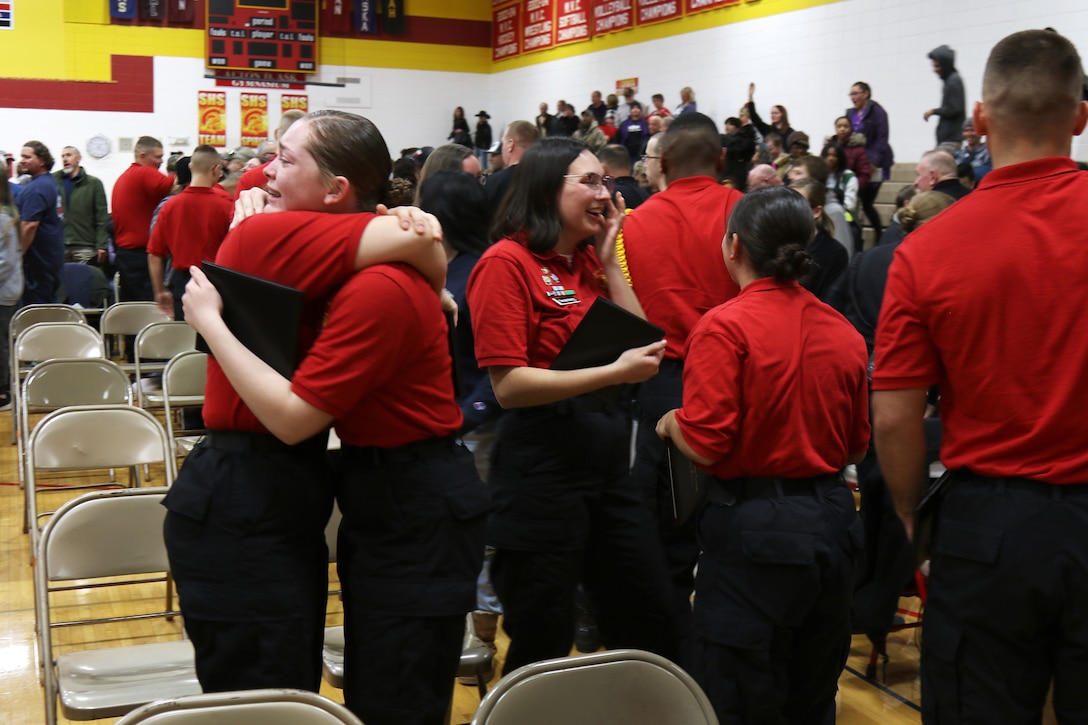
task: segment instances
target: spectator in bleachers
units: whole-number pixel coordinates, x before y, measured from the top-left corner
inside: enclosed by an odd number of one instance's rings
[[[542,102],[539,106],[539,112],[535,119],[535,123],[538,133],[538,138],[544,138],[550,134],[554,116],[548,112],[549,108],[547,102]]]
[[[864,187],[859,187],[859,201],[868,220],[879,238],[883,225],[874,204],[881,183],[890,179],[891,170],[894,163],[894,154],[888,142],[889,136],[889,127],[887,114],[880,104],[871,100],[871,88],[866,82],[857,82],[851,88],[849,95],[853,106],[845,111],[853,132],[861,134],[865,140],[865,146],[871,166],[870,184]]]
[[[591,102],[586,110],[590,111],[597,123],[601,124],[608,109],[603,100],[600,90],[594,90],[591,95]]]
[[[634,89],[630,87],[626,87],[623,91],[623,100],[618,106],[616,110],[616,124],[618,128],[622,128],[625,122],[631,117],[633,108],[637,105],[641,115],[642,105],[635,97],[635,93]]]
[[[769,163],[776,169],[780,169],[788,162],[789,156],[784,147],[784,140],[778,133],[772,133],[764,136],[764,142],[768,150],[770,158]]]
[[[503,134],[501,151],[503,162],[503,169],[489,176],[485,187],[489,201],[493,209],[497,210],[501,203],[514,177],[522,156],[528,148],[539,140],[540,136],[536,127],[528,121],[515,121],[508,125]]]
[[[975,128],[973,118],[968,118],[963,125],[963,132],[964,140],[962,148],[957,149],[953,156],[958,164],[969,163],[973,170],[975,183],[980,182],[988,172],[992,170],[992,163],[989,151],[985,143],[981,139]]]
[[[573,138],[581,141],[586,144],[590,151],[596,154],[608,143],[608,139],[600,129],[598,124],[592,112],[588,110],[582,112],[581,119],[578,129],[573,133]]]
[[[789,174],[790,170],[796,167],[800,159],[810,155],[810,148],[808,135],[801,131],[794,131],[787,139],[786,144],[787,156],[777,163],[777,172],[787,185],[789,182]]]
[[[748,93],[748,100],[745,106],[750,117],[752,125],[765,137],[771,133],[776,133],[784,139],[788,140],[794,129],[790,126],[788,114],[784,106],[778,105],[771,106],[770,123],[765,123],[758,113],[754,102],[755,82],[749,84]]]
[[[608,111],[606,114],[604,123],[599,126],[601,130],[610,143],[614,139],[618,131],[615,122],[615,115],[613,111]]]
[[[645,168],[650,193],[655,193],[666,188],[666,179],[661,167],[660,158],[661,160],[660,145],[664,137],[663,134],[656,134],[648,141],[645,153],[642,158]]]
[[[827,201],[827,186],[816,179],[806,178],[793,182],[790,187],[804,196],[811,210],[817,232],[807,247],[813,261],[812,268],[806,279],[802,279],[802,285],[822,300],[826,299],[831,288],[848,264],[849,256],[845,247],[834,236],[836,232],[834,223],[825,212]]]
[[[947,152],[942,150],[934,150],[924,153],[916,168],[916,174],[915,185],[919,191],[938,191],[947,194],[956,200],[961,199],[971,191],[959,182],[955,159]]]
[[[843,205],[849,222],[853,222],[857,215],[858,209],[858,192],[860,183],[858,177],[849,168],[846,162],[846,155],[844,150],[836,141],[828,141],[822,149],[820,156],[827,164],[828,172],[827,186],[829,191],[834,193],[839,203]]]
[[[560,106],[556,116],[552,122],[552,132],[548,135],[560,135],[570,137],[578,130],[579,122],[579,117],[575,115],[575,110],[572,104],[560,101]]]
[[[869,187],[872,176],[872,168],[865,146],[865,138],[862,134],[853,132],[849,119],[844,115],[835,120],[835,135],[831,137],[842,149],[845,157],[845,168],[853,172],[857,179],[858,189],[858,202],[854,206],[855,215],[859,211],[864,190]]]
[[[768,164],[761,164],[755,166],[749,173],[747,184],[748,191],[751,191],[768,186],[783,186],[782,180],[778,176],[773,167]]]
[[[616,144],[611,144],[603,147],[597,155],[606,176],[611,177],[614,187],[613,200],[616,194],[622,194],[624,205],[627,209],[636,209],[645,201],[648,195],[639,186],[632,174],[632,162],[627,150]]]
[[[695,93],[689,85],[681,88],[679,93],[681,101],[676,110],[676,115],[697,111],[697,105],[695,97]]]
[[[652,95],[651,99],[652,103],[652,107],[646,115],[647,119],[658,118],[667,118],[673,115],[671,111],[665,106],[663,94],[657,93]]]
[[[877,245],[895,244],[902,240],[905,234],[899,223],[899,213],[919,191],[913,184],[901,188],[897,194],[895,202],[895,210],[891,221],[878,240]]]
[[[630,106],[630,117],[618,125],[618,131],[615,139],[616,143],[626,148],[632,162],[641,156],[644,144],[651,135],[646,121],[642,116],[642,106],[636,102]]]
[[[963,139],[962,127],[966,116],[966,102],[963,82],[954,65],[955,53],[948,45],[942,45],[932,51],[928,55],[932,62],[933,70],[942,80],[943,86],[941,102],[940,106],[927,110],[922,116],[927,122],[933,114],[940,118],[936,131],[936,141],[938,145],[945,142],[952,142],[958,145]]]
[[[837,197],[829,197],[821,204],[823,208],[823,215],[830,219],[833,229],[831,235],[852,255],[855,250],[855,242],[852,229],[846,218],[845,209],[838,201]],[[822,158],[808,155],[795,160],[795,164],[789,170],[788,183],[792,186],[795,182],[805,179],[812,179],[826,188],[829,176],[828,165]]]

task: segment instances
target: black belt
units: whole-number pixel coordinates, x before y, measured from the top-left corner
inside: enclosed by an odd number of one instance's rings
[[[845,484],[841,474],[833,473],[814,477],[802,478],[752,477],[728,479],[713,478],[708,491],[708,499],[713,503],[729,504],[738,500],[757,498],[776,498],[780,496],[812,496]]]
[[[378,467],[389,464],[422,460],[451,451],[458,445],[458,438],[455,434],[425,439],[393,448],[365,447],[341,445],[341,454],[347,462]]]
[[[952,482],[973,481],[994,486],[999,493],[1006,489],[1020,489],[1044,493],[1058,501],[1066,496],[1088,494],[1088,483],[1054,484],[1039,480],[1020,477],[991,477],[976,473],[968,469],[959,469],[952,474]]]
[[[304,455],[309,456],[324,452],[327,448],[328,433],[324,432],[295,445],[286,444],[271,434],[241,431],[220,431],[208,430],[204,437],[204,443],[209,447],[225,451],[266,455]]]

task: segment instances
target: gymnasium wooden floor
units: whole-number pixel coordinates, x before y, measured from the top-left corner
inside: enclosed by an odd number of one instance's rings
[[[0,725],[24,725],[44,722],[42,691],[38,683],[33,624],[32,574],[28,561],[28,539],[22,532],[22,494],[17,482],[15,446],[8,446],[11,413],[0,413],[0,703]],[[855,637],[847,668],[840,678],[841,706],[838,722],[847,725],[902,725],[920,723],[917,658],[914,629],[891,635],[889,650],[891,657],[884,684],[863,677],[870,647],[863,636]],[[114,627],[101,635],[111,646],[179,637],[181,623],[155,620],[126,625],[123,636]],[[468,723],[478,702],[476,687],[455,685],[453,723]],[[161,597],[161,584],[152,589],[144,586],[132,592],[131,599],[122,599],[112,604],[114,615],[138,610],[142,600]],[[47,493],[41,497],[41,509],[48,510],[72,494]],[[338,602],[330,597],[329,624],[340,624],[342,619]],[[500,667],[507,642],[500,630],[497,663]],[[342,702],[341,693],[323,684],[322,694]],[[917,610],[918,600],[901,600],[903,610]],[[161,472],[154,474],[154,486],[161,482]],[[336,574],[330,566],[330,578]]]

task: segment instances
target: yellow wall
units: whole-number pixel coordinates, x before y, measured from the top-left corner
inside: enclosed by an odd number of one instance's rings
[[[2,33],[3,52],[0,56],[0,77],[103,81],[110,80],[110,55],[204,57],[205,48],[204,30],[110,25],[107,3],[101,0],[15,0],[15,30]],[[841,0],[757,0],[672,21],[607,35],[588,41],[492,64],[490,48],[323,37],[320,44],[320,64],[327,65],[394,68],[479,73],[499,72],[592,52],[829,3]],[[406,0],[406,13],[410,15],[490,22],[492,6],[489,0]]]

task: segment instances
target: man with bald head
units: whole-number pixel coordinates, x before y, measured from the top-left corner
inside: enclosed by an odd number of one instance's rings
[[[938,149],[924,153],[917,166],[915,185],[919,192],[930,191],[938,191],[946,194],[957,200],[963,198],[971,191],[960,182],[957,172],[957,165],[952,155],[946,151]]]
[[[62,169],[53,173],[61,203],[65,250],[65,261],[91,264],[101,266],[107,259],[108,237],[106,228],[109,218],[107,202],[103,184],[98,178],[88,174],[81,164],[81,154],[74,146],[66,146],[61,150]]]
[[[677,116],[657,146],[658,163],[667,185],[631,213],[617,242],[617,253],[649,321],[666,330],[667,349],[658,374],[639,386],[636,405],[639,424],[632,478],[653,510],[670,569],[673,602],[682,638],[682,657],[687,659],[692,631],[690,599],[693,588],[693,572],[699,549],[691,522],[676,524],[673,520],[665,444],[655,434],[656,421],[669,410],[681,406],[683,394],[682,381],[686,340],[694,324],[710,309],[737,295],[739,289],[725,268],[722,250],[727,218],[742,193],[720,185],[717,178],[724,166],[724,153],[715,122],[704,114],[692,112]]]
[[[1088,371],[1087,284],[1088,178],[1069,157],[1073,138],[1088,125],[1088,102],[1082,101],[1082,65],[1074,45],[1057,33],[1031,29],[1008,36],[995,45],[986,64],[981,102],[974,107],[975,130],[988,137],[993,167],[974,191],[907,237],[895,251],[877,329],[872,404],[877,453],[898,514],[910,535],[914,534],[914,510],[927,476],[923,422],[928,387],[940,386],[943,435],[940,458],[950,472],[936,510],[921,664],[923,723],[1040,723],[1050,683],[1058,722],[1085,722],[1088,704],[1088,617],[1084,617],[1088,587]]]
[[[753,191],[760,188],[771,186],[782,186],[783,182],[778,176],[774,167],[768,164],[761,164],[754,167],[749,173],[747,179],[747,191]]]

